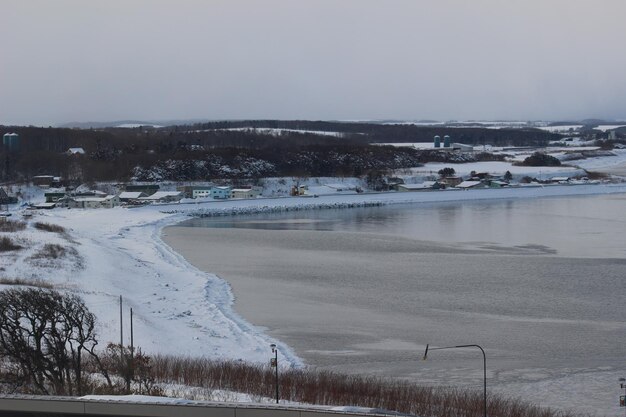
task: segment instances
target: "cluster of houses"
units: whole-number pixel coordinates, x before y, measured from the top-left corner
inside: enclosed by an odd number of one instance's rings
[[[460,176],[447,176],[435,181],[426,181],[422,183],[414,184],[405,184],[402,179],[396,178],[392,179],[389,185],[392,190],[403,192],[417,191],[438,190],[450,188],[461,189],[500,188],[511,186],[509,179],[502,176],[495,176],[488,173],[473,173],[468,179],[464,179]],[[571,184],[571,178],[564,176],[556,176],[540,182],[544,184]]]
[[[451,188],[463,189],[478,188],[500,188],[509,186],[509,182],[502,177],[498,176],[493,176],[488,173],[473,173],[466,181],[463,177],[454,175],[442,177],[434,181],[426,181],[422,183],[412,184],[405,184],[403,180],[399,178],[395,178],[389,179],[389,187],[393,190],[403,192],[417,191],[440,190]]]
[[[67,191],[59,189],[52,189],[44,194],[46,201],[35,206],[36,208],[45,209],[58,207],[69,208],[110,208],[122,205],[131,206],[158,203],[174,203],[179,202],[184,198],[210,198],[220,200],[234,198],[255,198],[261,195],[262,188],[258,187],[233,188],[229,186],[196,185],[178,187],[177,191],[161,191],[159,185],[152,184],[144,185],[126,185],[123,192],[112,195],[97,190],[83,191]]]

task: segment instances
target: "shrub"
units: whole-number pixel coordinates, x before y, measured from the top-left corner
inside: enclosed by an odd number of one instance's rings
[[[56,259],[65,257],[67,252],[66,248],[60,245],[56,244],[45,244],[41,250],[32,256],[33,259]]]
[[[34,225],[36,229],[45,231],[49,232],[60,233],[64,233],[66,229],[61,226],[53,224],[46,223],[40,222],[36,222]]]
[[[0,237],[0,252],[13,251],[21,249],[23,247],[13,242],[13,240],[8,237]]]
[[[24,230],[26,227],[26,223],[21,221],[15,221],[7,220],[5,221],[0,221],[0,232],[15,232]]]
[[[561,164],[560,160],[550,155],[540,152],[535,152],[530,156],[526,158],[523,162],[519,163],[519,165],[528,166],[560,166]]]
[[[5,285],[26,286],[43,288],[52,289],[53,285],[45,281],[38,279],[33,279],[31,280],[19,278],[0,278],[0,284]]]

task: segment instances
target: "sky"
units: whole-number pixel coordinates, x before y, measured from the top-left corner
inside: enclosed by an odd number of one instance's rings
[[[92,0],[0,0],[0,123],[50,125],[74,121],[205,119],[306,119],[361,120],[381,119],[414,120],[570,120],[586,118],[626,119],[626,0],[431,0],[262,0]]]

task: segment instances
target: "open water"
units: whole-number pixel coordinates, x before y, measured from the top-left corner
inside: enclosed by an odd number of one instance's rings
[[[290,345],[307,364],[324,369],[411,379],[419,382],[482,388],[482,358],[478,349],[432,351],[427,361],[421,361],[425,345],[440,346],[479,344],[487,351],[489,386],[495,391],[521,395],[543,405],[609,414],[618,412],[619,376],[626,376],[626,194],[597,196],[427,204],[342,210],[327,210],[241,217],[193,219],[164,230],[164,240],[200,269],[217,274],[231,284],[236,300],[234,309],[252,324],[265,328],[268,334]]]

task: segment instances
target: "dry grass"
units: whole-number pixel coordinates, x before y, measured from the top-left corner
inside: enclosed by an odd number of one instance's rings
[[[21,221],[16,221],[6,220],[4,221],[0,221],[0,232],[16,232],[24,230],[26,227],[26,223]]]
[[[66,257],[67,253],[68,252],[66,248],[58,244],[46,244],[36,253],[29,258],[34,259],[57,259]]]
[[[279,396],[281,400],[321,405],[354,406],[393,411],[426,417],[479,417],[483,415],[483,400],[482,391],[464,390],[441,387],[418,386],[405,381],[393,380],[367,376],[345,375],[324,371],[314,371],[303,369],[280,369],[279,374]],[[135,377],[132,392],[150,395],[164,395],[158,384],[180,384],[191,388],[177,390],[176,395],[193,399],[203,399],[202,394],[210,395],[216,390],[220,390],[247,393],[253,398],[273,398],[275,394],[275,380],[274,369],[264,366],[253,365],[242,362],[216,361],[199,358],[187,358],[167,356],[157,356],[150,359],[144,356],[145,362],[135,363]],[[490,393],[488,399],[488,416],[493,417],[581,417],[581,415],[541,408],[531,404]],[[113,384],[109,386],[99,379],[85,380],[85,392],[96,394],[123,394],[127,393],[122,375],[125,371],[120,367],[118,345],[110,345],[102,359]],[[85,368],[88,372],[99,373],[93,361],[86,359]],[[28,393],[30,387],[26,384],[15,388],[14,392]],[[0,380],[3,372],[0,367]]]
[[[296,370],[280,370],[279,378],[280,398],[285,400],[313,404],[357,406],[390,410],[422,416],[445,417],[482,417],[483,409],[482,391],[470,391],[441,387],[417,386],[404,381],[390,380],[366,376],[345,375],[322,371]],[[172,383],[205,388],[209,390],[227,390],[246,393],[256,396],[275,397],[275,380],[273,369],[239,362],[220,362],[203,359],[184,358],[165,356],[157,356],[152,359],[152,374],[157,382]],[[490,393],[488,401],[488,415],[493,417],[566,417],[575,415],[541,408],[515,399],[504,398]]]
[[[7,237],[0,237],[0,252],[2,252],[13,251],[22,249],[22,246],[19,245],[14,242],[11,238]]]
[[[0,285],[5,285],[26,286],[51,289],[55,286],[45,281],[38,279],[33,279],[11,278],[0,278]]]
[[[34,227],[39,230],[56,233],[63,233],[66,231],[64,227],[58,225],[47,223],[40,222],[36,222],[35,224],[34,222]]]

